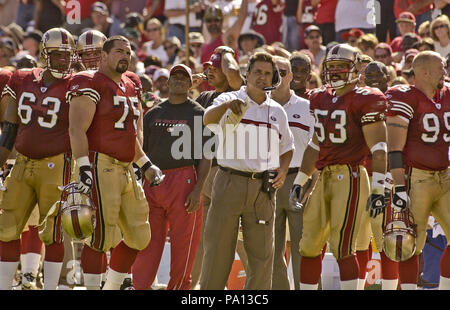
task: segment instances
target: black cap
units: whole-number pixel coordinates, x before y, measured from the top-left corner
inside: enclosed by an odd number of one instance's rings
[[[15,52],[17,50],[17,46],[15,42],[12,38],[8,37],[4,37],[0,39],[0,46],[4,46],[9,48],[10,49]]]
[[[42,32],[36,29],[25,33],[24,38],[24,39],[29,38],[31,38],[37,41],[37,42],[41,42],[43,34],[42,33]]]
[[[317,31],[321,34],[322,34],[320,28],[318,26],[314,25],[312,25],[308,26],[305,30],[305,36],[307,36],[313,31]]]
[[[121,24],[121,27],[124,28],[131,28],[136,27],[141,24],[143,23],[143,17],[141,14],[134,12],[127,14],[126,17],[125,22]]]

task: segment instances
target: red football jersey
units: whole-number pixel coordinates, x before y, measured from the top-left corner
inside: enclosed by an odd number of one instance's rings
[[[1,93],[2,93],[4,88],[7,84],[9,80],[12,75],[12,73],[11,71],[0,68],[0,99],[1,97]]]
[[[406,144],[403,150],[405,163],[408,166],[424,170],[443,170],[449,167],[450,126],[450,88],[446,86],[438,92],[433,100],[429,98],[421,91],[413,86],[400,85],[391,88],[386,92],[386,96],[390,103],[388,115],[393,116],[397,115],[409,120],[407,139]]]
[[[18,152],[32,159],[41,159],[47,157],[53,156],[70,151],[70,142],[68,132],[68,115],[69,107],[66,101],[66,93],[70,76],[59,80],[47,87],[43,84],[42,77],[44,70],[41,68],[25,69],[17,70],[11,77],[3,92],[4,95],[10,95],[16,100],[18,107],[19,124],[17,137],[15,143],[15,147]]]
[[[368,87],[356,88],[350,92],[341,97],[337,97],[333,88],[324,86],[310,92],[310,109],[316,120],[315,127],[315,131],[319,140],[320,151],[316,166],[319,170],[329,165],[338,164],[349,164],[353,166],[363,164],[370,151],[364,139],[362,128],[364,125],[384,120],[387,107],[386,99],[383,93],[377,89]]]
[[[136,128],[139,115],[138,104],[139,106],[138,92],[133,82],[123,73],[119,84],[115,82],[105,75],[99,72],[89,71],[84,71],[73,76],[70,82],[68,97],[69,101],[76,96],[85,95],[92,99],[96,104],[96,111],[90,127],[87,132],[89,146],[89,150],[105,154],[123,162],[132,162],[135,154],[135,144],[137,132]]]
[[[273,5],[272,0],[263,0],[257,4],[255,11],[252,18],[251,29],[259,33],[264,36],[265,40],[268,45],[272,44],[274,42],[281,42],[282,38],[281,37],[282,17],[284,10],[285,5],[284,0],[278,0],[277,4]]]

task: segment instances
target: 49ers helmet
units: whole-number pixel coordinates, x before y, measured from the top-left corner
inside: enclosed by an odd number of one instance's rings
[[[75,43],[74,39],[70,33],[66,30],[62,28],[53,28],[44,33],[42,40],[40,44],[40,50],[42,61],[45,66],[51,73],[54,77],[60,79],[71,73],[71,66],[74,59],[75,49]],[[63,62],[60,59],[57,63],[52,63],[50,55],[54,51],[60,51],[69,53],[69,58]]]
[[[392,208],[391,212],[391,216],[388,220],[383,233],[383,251],[393,261],[399,262],[407,260],[414,255],[416,247],[416,225],[412,214],[408,207],[401,211],[397,211]]]
[[[351,46],[347,44],[338,44],[333,47],[329,51],[323,64],[323,69],[325,81],[335,89],[339,89],[344,87],[349,84],[357,81],[357,76],[358,72],[357,68],[357,64],[359,61],[359,54],[356,49]],[[347,64],[347,68],[332,68],[329,66],[336,62],[343,62]],[[343,73],[346,76],[342,77]]]
[[[63,206],[61,210],[61,224],[66,233],[72,238],[76,240],[81,240],[90,236],[93,232],[95,228],[95,210],[92,206],[89,196],[83,193],[77,189],[77,183],[73,182],[64,187],[63,197]]]
[[[103,45],[107,38],[103,33],[97,30],[90,30],[83,33],[79,36],[76,49],[80,61],[82,62],[86,69],[90,70],[94,70],[98,69],[101,57],[101,53]]]

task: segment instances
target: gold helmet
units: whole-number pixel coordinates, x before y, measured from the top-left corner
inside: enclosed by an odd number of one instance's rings
[[[86,69],[90,70],[94,70],[98,69],[101,56],[102,47],[107,38],[103,33],[97,30],[90,30],[83,33],[79,36],[76,49],[80,61],[82,62]]]
[[[391,216],[386,225],[383,234],[383,252],[393,261],[399,262],[407,260],[414,255],[416,248],[416,225],[412,214],[408,207],[401,211],[397,211],[392,208],[391,212]]]
[[[73,182],[64,187],[63,197],[63,206],[61,212],[61,223],[64,230],[70,237],[76,240],[81,240],[90,236],[93,232],[95,228],[95,210],[92,206],[89,196],[77,190],[77,183]]]
[[[357,65],[359,61],[359,53],[351,46],[347,44],[337,44],[330,49],[323,64],[323,69],[325,81],[335,89],[339,89],[344,87],[349,84],[357,81],[358,70],[357,69]],[[341,63],[345,63],[346,65],[344,68]]]
[[[70,73],[75,53],[75,41],[71,34],[66,30],[62,28],[53,28],[44,33],[40,46],[40,50],[42,62],[55,78],[61,79]],[[67,52],[67,54],[64,60],[62,56],[52,60],[51,53],[54,51]]]

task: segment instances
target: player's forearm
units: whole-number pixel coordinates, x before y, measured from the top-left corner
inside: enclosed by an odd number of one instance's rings
[[[195,186],[198,190],[202,191],[206,180],[210,171],[212,161],[204,158],[199,161],[199,163],[196,168],[197,178],[197,182]]]
[[[396,186],[401,186],[405,185],[406,182],[405,177],[405,169],[403,168],[397,168],[395,169],[390,169],[390,172],[393,178],[395,187]]]
[[[372,171],[374,172],[378,172],[384,174],[386,174],[387,168],[387,153],[383,151],[375,151],[372,155]]]
[[[69,128],[69,133],[72,152],[73,157],[76,159],[89,155],[88,139],[86,133],[75,126]]]
[[[316,170],[315,165],[319,155],[319,151],[318,151],[314,149],[310,146],[308,146],[305,151],[303,157],[303,158],[299,172],[300,171],[304,173],[308,176],[311,176],[314,172]]]
[[[290,163],[292,159],[293,153],[293,149],[282,154],[279,158],[280,164],[280,168],[279,166],[280,171],[285,172],[287,173]]]

